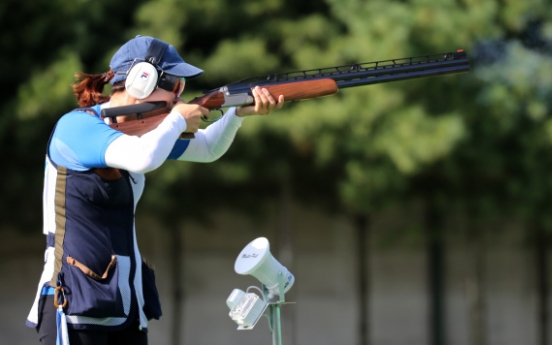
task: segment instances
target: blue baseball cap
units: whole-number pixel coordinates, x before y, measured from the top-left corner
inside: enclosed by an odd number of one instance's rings
[[[138,35],[121,46],[111,59],[110,67],[116,75],[109,81],[113,84],[126,79],[128,71],[135,61],[144,61],[149,48],[154,38],[147,36],[142,36]],[[160,69],[169,74],[180,77],[193,78],[199,76],[204,71],[187,63],[181,57],[173,46],[167,43],[167,47],[162,56],[161,60],[157,64]]]

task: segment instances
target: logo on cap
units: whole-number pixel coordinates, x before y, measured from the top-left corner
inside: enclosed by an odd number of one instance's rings
[[[144,73],[143,71],[140,77],[142,79],[146,79],[150,76],[149,75],[148,73],[144,71]]]

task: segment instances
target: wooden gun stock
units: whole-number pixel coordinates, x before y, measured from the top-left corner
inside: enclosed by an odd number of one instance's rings
[[[124,133],[128,135],[138,136],[142,136],[144,134],[157,127],[168,114],[171,110],[171,108],[164,106],[159,112],[149,113],[142,113],[142,118],[137,118],[137,114],[130,114],[130,116],[134,116],[136,119],[130,119],[124,122],[118,123],[111,123],[109,126]]]
[[[128,105],[124,106],[102,109],[101,114],[101,118],[109,118],[111,122],[109,126],[126,134],[131,135],[140,136],[147,132],[152,128],[156,128],[166,115],[170,112],[171,108],[167,106],[166,102],[160,101],[158,102],[152,102]],[[125,122],[118,123],[117,121],[118,116],[126,116]]]

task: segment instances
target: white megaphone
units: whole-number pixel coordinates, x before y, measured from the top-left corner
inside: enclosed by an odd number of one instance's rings
[[[294,282],[294,276],[280,263],[270,254],[269,241],[263,237],[259,237],[251,242],[241,251],[236,260],[234,268],[236,273],[243,275],[251,275],[258,279],[267,289],[269,293],[269,299],[276,295],[280,295],[279,277],[282,277],[283,290],[285,294],[292,286]]]

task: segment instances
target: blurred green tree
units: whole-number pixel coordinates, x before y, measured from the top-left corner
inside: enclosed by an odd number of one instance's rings
[[[5,86],[0,97],[0,144],[3,148],[0,152],[0,160],[8,162],[2,172],[4,186],[0,206],[6,212],[0,212],[0,222],[7,228],[39,233],[42,216],[41,207],[42,172],[46,143],[55,122],[63,113],[77,106],[69,86],[73,81],[73,74],[80,71],[103,72],[107,70],[106,53],[121,42],[124,28],[133,24],[133,14],[126,4],[107,1],[70,1],[58,0],[17,1],[7,0],[0,4],[1,37],[0,42],[0,62],[4,67],[0,73]],[[140,0],[133,5],[140,5]]]

